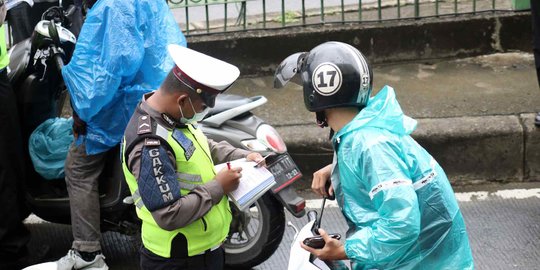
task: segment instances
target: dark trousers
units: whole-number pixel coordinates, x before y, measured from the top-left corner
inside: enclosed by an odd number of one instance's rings
[[[224,268],[224,248],[219,248],[213,251],[209,251],[204,254],[185,258],[164,258],[157,255],[148,250],[142,245],[140,252],[140,265],[142,270],[220,270]]]
[[[25,39],[31,36],[34,28],[34,25],[31,19],[31,8],[29,4],[25,2],[21,2],[21,3],[9,10],[6,17],[12,29],[13,43],[14,45]]]
[[[12,266],[17,260],[27,254],[27,244],[30,239],[30,234],[22,222],[26,215],[26,210],[22,208],[24,198],[23,193],[24,182],[23,157],[23,150],[19,126],[19,122],[15,96],[8,80],[5,68],[0,74],[0,269],[14,269]]]
[[[538,82],[540,87],[540,1],[536,0],[530,0],[531,6],[532,21],[533,39],[533,50],[536,70]]]

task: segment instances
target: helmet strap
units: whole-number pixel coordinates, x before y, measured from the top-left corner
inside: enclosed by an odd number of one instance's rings
[[[329,135],[329,140],[333,140],[332,139],[335,133],[333,129],[331,127]]]
[[[324,111],[320,111],[316,112],[316,121],[318,126],[322,128],[327,127],[328,127],[328,125],[325,113]]]

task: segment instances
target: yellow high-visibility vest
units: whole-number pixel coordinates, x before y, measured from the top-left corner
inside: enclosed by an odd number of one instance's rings
[[[9,58],[7,52],[7,47],[5,35],[5,31],[6,27],[5,22],[0,28],[0,69],[3,69],[8,66],[9,62]]]
[[[171,231],[164,230],[157,225],[150,212],[144,205],[140,197],[134,195],[137,216],[142,220],[142,241],[145,248],[162,257],[170,258],[172,240],[179,234],[183,234],[187,240],[188,255],[193,256],[218,245],[224,241],[228,234],[232,216],[227,196],[223,196],[220,202],[212,207],[210,211],[201,218],[184,227]],[[173,137],[173,131],[169,130],[165,139],[173,150],[176,157],[177,170],[177,179],[180,183],[181,195],[186,195],[197,185],[201,185],[214,179],[215,175],[214,165],[211,159],[211,154],[206,137],[201,130],[189,125],[184,128],[177,128],[176,132],[182,132],[184,136],[197,146],[187,161],[184,150]],[[138,185],[137,181],[126,165],[125,158],[125,153],[122,154],[124,175],[132,194],[138,194]],[[128,147],[124,139],[123,152]]]

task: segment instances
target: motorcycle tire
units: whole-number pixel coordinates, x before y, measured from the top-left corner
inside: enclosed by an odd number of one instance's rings
[[[235,269],[250,269],[255,266],[260,264],[269,258],[277,249],[283,237],[285,228],[285,219],[284,208],[279,201],[268,192],[243,213],[257,213],[257,222],[251,218],[246,219],[238,216],[239,210],[231,203],[231,209],[233,212],[233,221],[231,225],[231,229],[232,233],[224,244],[225,252],[225,263],[228,268]],[[240,243],[233,241],[234,237],[241,235],[237,232],[234,232],[234,227],[239,221],[240,218],[241,225],[244,229],[242,233],[247,235],[248,231],[253,231],[253,227],[258,226],[252,238],[248,239],[246,243]]]

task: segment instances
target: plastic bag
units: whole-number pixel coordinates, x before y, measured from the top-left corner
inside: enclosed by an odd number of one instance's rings
[[[70,144],[73,142],[73,134],[72,130],[73,118],[51,118],[39,125],[32,133],[29,140],[29,148],[30,156],[36,171],[43,177],[48,180],[62,178],[64,177],[64,166]]]

